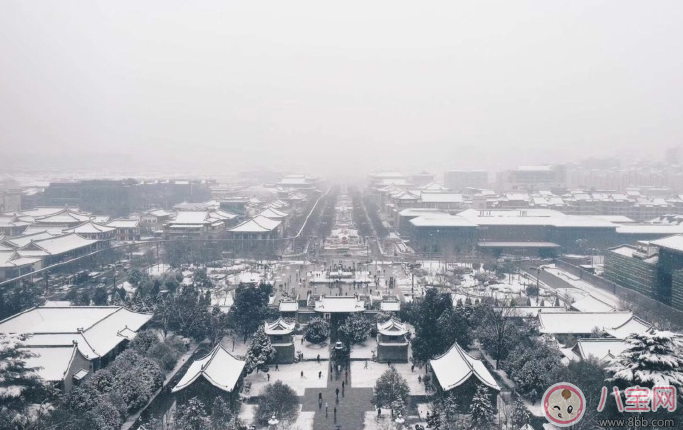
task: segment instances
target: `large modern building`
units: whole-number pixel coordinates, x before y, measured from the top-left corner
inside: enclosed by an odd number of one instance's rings
[[[525,190],[523,191],[545,190],[562,189],[567,187],[567,173],[566,166],[562,165],[540,165],[538,166],[519,166],[514,169],[498,173],[497,180],[497,187],[502,191]]]
[[[624,287],[638,292],[648,297],[652,298],[679,310],[683,310],[683,234],[646,242],[640,242],[636,245],[623,245],[610,249],[605,256],[604,277]]]

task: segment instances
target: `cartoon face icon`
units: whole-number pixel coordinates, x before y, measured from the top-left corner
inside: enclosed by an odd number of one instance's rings
[[[584,395],[580,389],[572,384],[566,383],[558,383],[547,389],[543,397],[543,410],[545,415],[549,422],[559,427],[566,427],[575,424],[580,421],[585,411],[586,404]]]

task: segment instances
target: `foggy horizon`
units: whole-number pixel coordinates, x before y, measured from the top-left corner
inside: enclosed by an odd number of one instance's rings
[[[280,3],[98,2],[56,2],[7,3],[0,19],[0,127],[6,171],[17,169],[184,173],[210,176],[226,172],[265,169],[347,177],[385,169],[435,173],[451,169],[483,169],[491,172],[520,165],[569,162],[591,157],[615,157],[627,163],[643,158],[664,162],[664,149],[683,143],[681,78],[683,61],[676,53],[683,39],[683,6],[676,2],[491,2],[415,5],[403,2],[345,3],[342,8],[311,2]]]

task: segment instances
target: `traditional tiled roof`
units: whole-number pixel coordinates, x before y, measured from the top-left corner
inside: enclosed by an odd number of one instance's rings
[[[315,302],[315,312],[334,313],[341,313],[362,312],[365,310],[365,306],[364,302],[359,300],[353,296],[323,296],[320,300]]]
[[[89,246],[98,242],[97,240],[84,238],[75,233],[71,233],[60,236],[33,241],[21,249],[41,249],[51,255],[57,255],[65,253]]]
[[[35,356],[26,359],[25,363],[28,368],[36,368],[38,374],[42,380],[49,382],[60,382],[65,379],[76,355],[80,353],[76,345],[72,345],[40,347],[30,347],[22,348]]]
[[[228,392],[232,392],[235,388],[244,369],[245,362],[234,357],[219,343],[209,354],[202,358],[194,361],[178,383],[172,390],[172,392],[177,392],[187,387],[201,377],[205,378],[209,383],[222,390]]]
[[[550,334],[590,334],[596,327],[601,330],[621,326],[630,320],[634,315],[630,312],[576,312],[548,313],[543,312],[539,313],[540,332]]]
[[[60,346],[71,345],[76,342],[81,353],[90,360],[106,355],[122,342],[135,336],[138,330],[152,318],[152,314],[144,314],[133,312],[121,307],[111,306],[92,306],[42,307],[33,308],[8,318],[0,322],[0,332],[13,333],[24,333],[32,335],[23,343],[28,347],[53,346]]]
[[[404,335],[408,333],[408,331],[405,324],[391,317],[390,319],[383,323],[377,323],[377,328],[379,333],[386,336],[400,336]]]
[[[446,353],[430,361],[434,374],[443,390],[448,391],[453,389],[465,383],[470,377],[474,376],[485,385],[500,392],[500,388],[490,373],[481,361],[475,359],[467,354],[456,342]]]
[[[271,323],[264,322],[265,329],[265,333],[269,335],[284,335],[292,333],[295,327],[295,322],[288,322],[281,318]]]
[[[275,230],[281,223],[281,221],[275,220],[261,216],[257,216],[244,222],[229,230],[231,232],[251,232],[255,233],[260,232],[269,232]]]
[[[294,312],[298,311],[298,303],[295,301],[283,300],[279,305],[279,311],[282,312]]]
[[[70,229],[65,230],[63,231],[67,233],[88,234],[95,234],[106,233],[115,231],[115,227],[109,226],[100,225],[90,221]]]
[[[611,361],[623,351],[627,348],[627,343],[620,339],[604,338],[581,338],[577,340],[577,344],[572,348],[573,352],[583,359],[587,359],[591,356],[601,361]]]
[[[107,226],[117,228],[117,229],[124,228],[137,228],[139,225],[139,219],[114,219],[106,224]]]
[[[284,212],[278,210],[274,208],[267,208],[258,215],[262,216],[267,218],[279,220],[284,218],[288,216],[288,214]]]

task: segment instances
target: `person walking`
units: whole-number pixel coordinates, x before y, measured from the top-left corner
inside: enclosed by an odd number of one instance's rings
[[[301,374],[301,378],[304,378],[304,372],[302,369]]]
[[[342,381],[342,393],[344,391],[345,385],[345,381]]]
[[[325,404],[325,415],[327,419],[328,416],[328,406],[329,406],[327,402]]]
[[[271,374],[267,373],[267,380],[269,383],[270,379],[270,375]]]
[[[368,361],[366,358],[365,362],[364,369],[368,369]]]
[[[321,379],[322,375],[322,371],[319,371],[319,379]]]
[[[278,371],[279,371],[279,367],[277,363],[275,365],[275,370]]]
[[[334,415],[334,419],[336,422],[337,412],[337,407],[335,406],[333,410]]]
[[[335,391],[337,400],[338,400],[339,396],[339,392],[340,392],[339,388],[337,387]]]

